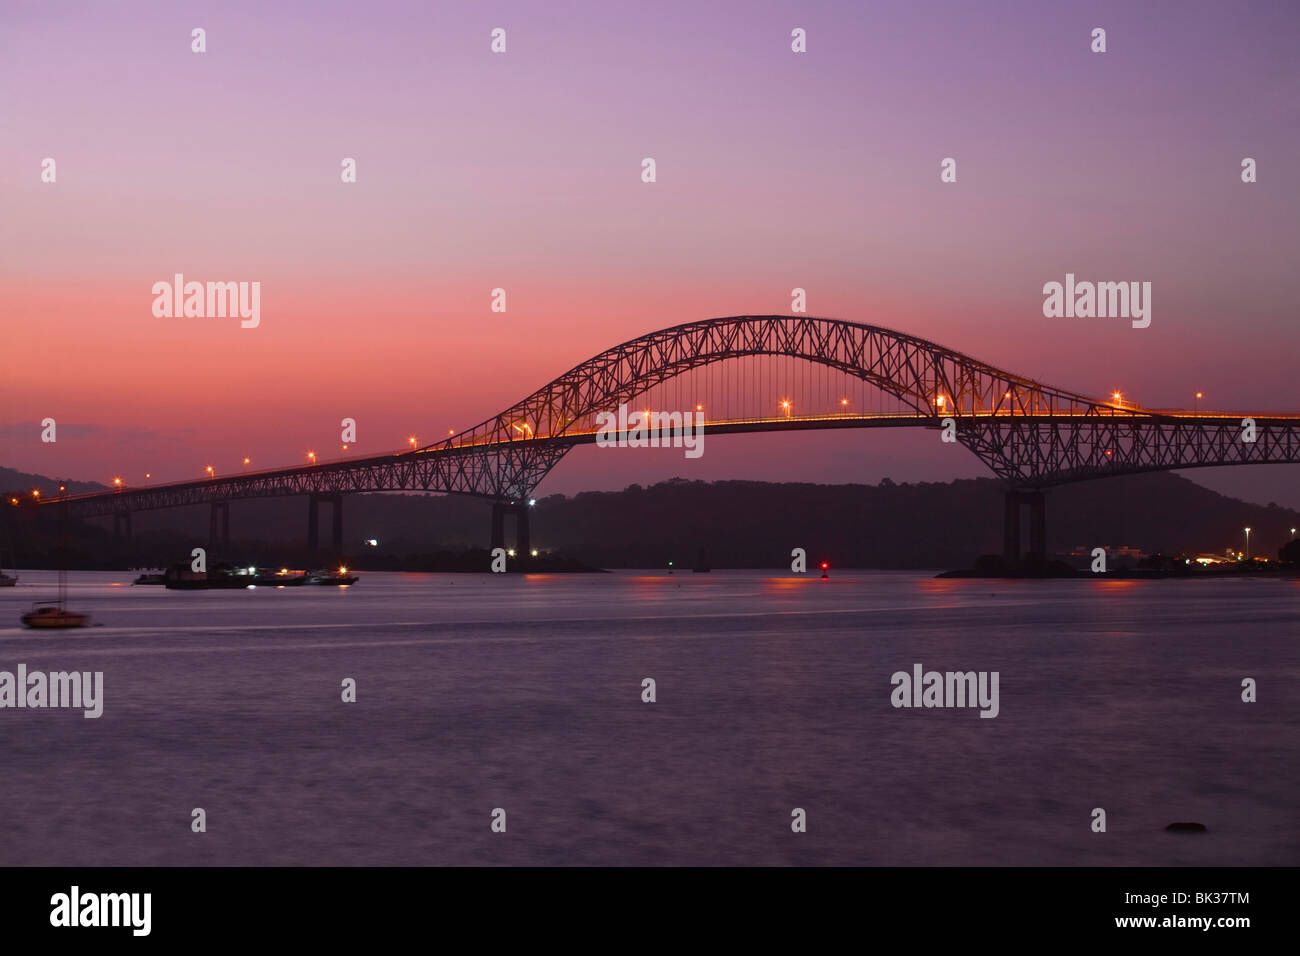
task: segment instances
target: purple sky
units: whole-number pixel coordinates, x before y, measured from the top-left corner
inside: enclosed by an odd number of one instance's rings
[[[791,287],[807,288],[810,313],[889,325],[948,345],[999,367],[1092,395],[1120,390],[1148,407],[1186,406],[1200,389],[1207,408],[1300,411],[1298,119],[1300,8],[1292,3],[256,3],[57,4],[8,0],[0,16],[0,213],[0,465],[85,480],[189,477],[249,455],[262,465],[298,462],[308,447],[333,445],[341,416],[358,419],[361,451],[395,448],[412,432],[430,440],[480,421],[603,348],[654,329],[713,315],[789,312]],[[715,439],[697,462],[672,453],[611,457],[584,448],[559,465],[541,493],[686,477],[840,481],[941,479],[986,473],[975,457],[945,454],[929,433],[891,430]],[[1041,286],[1065,276],[1153,283],[1153,324],[1139,331],[1120,320],[1043,318]],[[153,317],[151,285],[179,271],[194,279],[261,281],[262,323]],[[1300,468],[1274,467],[1192,472],[1195,479],[1249,498],[1300,506]],[[939,160],[957,159],[958,183],[939,183]],[[57,419],[60,441],[42,445],[38,422]],[[357,158],[358,183],[340,183],[341,158]],[[493,287],[508,289],[508,313],[488,311]],[[508,53],[489,52],[490,29],[507,29]],[[1240,182],[1244,156],[1258,160],[1259,183]],[[793,27],[807,29],[809,53],[790,52]],[[1108,53],[1091,54],[1089,32],[1106,28]],[[190,53],[191,28],[207,29],[207,53]],[[658,182],[639,181],[644,156],[658,161]],[[42,158],[57,160],[57,183],[40,182]]]

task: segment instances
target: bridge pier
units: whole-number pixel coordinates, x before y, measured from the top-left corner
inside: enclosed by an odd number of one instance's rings
[[[116,539],[124,537],[127,542],[131,541],[132,537],[132,533],[131,512],[113,513],[113,537]]]
[[[1045,492],[1038,490],[1010,489],[1005,494],[1004,517],[1004,558],[1009,565],[1018,566],[1024,556],[1029,554],[1046,555],[1045,514]],[[1029,550],[1022,555],[1021,509],[1024,505],[1029,508]]]
[[[310,494],[309,499],[308,530],[308,550],[314,553],[319,550],[319,504],[324,503],[330,504],[332,512],[332,547],[333,557],[338,558],[342,556],[343,548],[342,511],[342,494]]]
[[[223,555],[229,550],[230,539],[229,526],[229,501],[212,501],[210,507],[209,542],[209,549]]]
[[[512,514],[515,519],[515,550],[517,556],[527,556],[531,549],[529,522],[529,509],[526,503],[495,501],[492,506],[491,549],[505,548],[505,515]]]

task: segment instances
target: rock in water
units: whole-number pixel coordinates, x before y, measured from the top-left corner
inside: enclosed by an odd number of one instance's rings
[[[1166,830],[1170,832],[1200,833],[1208,831],[1204,824],[1196,822],[1175,822],[1166,826]]]

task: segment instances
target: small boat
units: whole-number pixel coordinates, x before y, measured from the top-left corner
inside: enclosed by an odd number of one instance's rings
[[[46,629],[83,627],[88,625],[90,619],[89,615],[73,612],[65,609],[60,600],[51,602],[40,602],[33,604],[32,609],[21,617],[22,623],[29,628]]]
[[[243,589],[256,584],[256,568],[222,562],[214,565],[208,571],[193,571],[190,564],[184,563],[173,565],[166,571],[164,584],[166,588],[172,590]]]
[[[66,610],[67,596],[66,570],[60,568],[58,575],[58,599],[53,601],[35,602],[30,611],[21,615],[21,622],[29,628],[48,629],[60,629],[88,626],[90,619],[89,615]]]
[[[141,573],[132,584],[139,585],[166,585],[166,575],[163,573]]]
[[[358,579],[357,575],[349,573],[347,567],[340,567],[336,570],[326,569],[320,569],[311,573],[307,579],[307,583],[319,585],[350,585],[356,583]]]
[[[277,571],[258,570],[255,580],[257,586],[275,587],[290,586],[299,586],[308,582],[308,574],[304,571],[299,571],[283,568]]]

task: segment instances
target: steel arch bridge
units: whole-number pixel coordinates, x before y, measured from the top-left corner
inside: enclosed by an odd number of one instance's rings
[[[893,396],[902,410],[886,414],[848,414],[707,421],[708,434],[850,427],[926,427],[945,430],[982,460],[1018,496],[1037,495],[1041,536],[1041,490],[1062,483],[1137,472],[1225,465],[1300,462],[1300,415],[1145,409],[1126,402],[1095,399],[1018,376],[916,336],[852,321],[794,315],[720,317],[677,325],[617,345],[580,364],[488,420],[438,443],[397,453],[60,498],[38,506],[61,505],[69,517],[122,516],[134,511],[211,502],[215,505],[238,499],[294,495],[313,495],[313,522],[317,498],[338,502],[345,492],[426,491],[474,495],[517,509],[573,446],[596,441],[596,417],[664,382],[705,367],[735,359],[782,357],[828,368]]]

